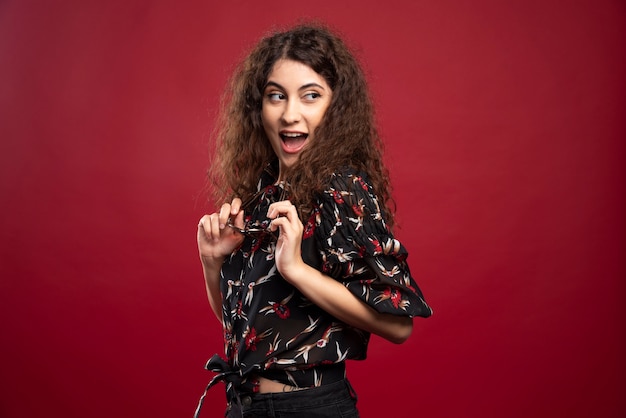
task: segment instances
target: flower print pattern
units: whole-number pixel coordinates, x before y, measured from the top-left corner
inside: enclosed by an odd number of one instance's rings
[[[329,375],[324,368],[348,360],[365,358],[369,337],[368,333],[336,320],[311,302],[279,275],[274,262],[275,241],[246,237],[242,245],[225,260],[221,273],[223,326],[226,363],[242,377],[270,373],[273,379],[301,387],[319,386]],[[334,175],[325,191],[319,195],[310,217],[304,221],[302,252],[304,261],[344,284],[353,294],[378,311],[403,316],[429,316],[431,312],[409,271],[406,261],[407,252],[400,242],[395,239],[387,227],[376,196],[369,183],[366,174],[345,170]],[[261,224],[267,220],[267,211],[270,204],[284,197],[284,186],[278,182],[273,170],[269,169],[264,172],[258,187],[259,195],[245,217],[251,224]]]
[[[290,309],[287,305],[293,296],[295,292],[293,292],[279,303],[275,302],[269,301],[267,306],[261,309],[259,313],[269,314],[274,313],[281,319],[287,319],[290,315]]]
[[[396,315],[429,317],[433,311],[425,302],[422,293],[413,279],[406,261],[408,253],[402,244],[394,238],[385,222],[378,199],[367,180],[367,176],[349,170],[334,175],[329,189],[320,200],[315,236],[319,247],[322,260],[322,270],[347,286],[353,294],[381,313],[390,313]]]

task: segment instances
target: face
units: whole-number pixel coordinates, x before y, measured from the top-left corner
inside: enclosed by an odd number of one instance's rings
[[[324,78],[308,66],[300,62],[286,59],[281,59],[275,63],[269,75],[264,90],[264,96],[262,104],[262,121],[264,129],[273,149],[279,160],[280,171],[293,165],[298,160],[300,152],[315,140],[314,135],[315,130],[321,122],[327,109],[331,102],[332,92]]]

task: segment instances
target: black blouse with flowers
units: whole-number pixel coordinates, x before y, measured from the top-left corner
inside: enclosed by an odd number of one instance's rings
[[[325,365],[341,364],[348,359],[365,359],[370,334],[338,320],[313,304],[279,274],[274,261],[275,242],[265,234],[256,238],[246,237],[242,245],[223,263],[221,282],[224,341],[227,367],[212,369],[220,372],[225,368],[239,376],[238,387],[250,381],[249,376],[263,375],[300,387],[323,385]],[[302,251],[304,262],[341,282],[357,297],[379,312],[410,317],[416,316],[429,317],[432,312],[411,275],[406,261],[407,252],[402,244],[393,237],[384,220],[379,202],[365,175],[348,169],[334,175],[325,191],[318,197],[310,218],[304,221]],[[268,205],[281,199],[286,194],[269,168],[260,180],[253,209],[245,214],[248,224],[265,224]]]

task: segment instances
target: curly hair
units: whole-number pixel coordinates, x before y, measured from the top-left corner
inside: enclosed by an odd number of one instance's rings
[[[389,226],[393,226],[393,215],[389,175],[382,158],[383,146],[375,125],[374,111],[364,74],[359,64],[344,42],[329,30],[319,25],[299,25],[289,30],[275,33],[263,38],[236,69],[222,98],[221,112],[215,135],[216,150],[209,172],[216,202],[228,201],[235,196],[245,198],[256,191],[258,179],[264,168],[276,158],[262,125],[261,116],[264,87],[275,63],[282,58],[297,61],[310,67],[324,78],[333,92],[330,105],[315,132],[315,140],[301,151],[298,162],[280,176],[290,185],[290,199],[296,206],[302,218],[311,210],[315,197],[327,187],[333,173],[346,166],[367,173],[374,190],[385,205],[383,212]]]

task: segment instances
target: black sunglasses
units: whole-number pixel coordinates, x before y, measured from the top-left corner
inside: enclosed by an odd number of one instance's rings
[[[226,225],[242,234],[250,237],[254,239],[268,239],[275,242],[278,238],[278,231],[270,231],[269,226],[271,221],[267,219],[263,221],[258,221],[258,220],[251,224],[248,221],[243,228],[238,227],[232,224],[232,219],[229,217]],[[265,187],[264,188],[255,193],[242,202],[241,209],[247,212],[255,204],[259,203],[261,198],[267,195],[271,189],[273,194],[278,193],[276,201],[284,200],[286,196],[286,186],[282,184]]]

